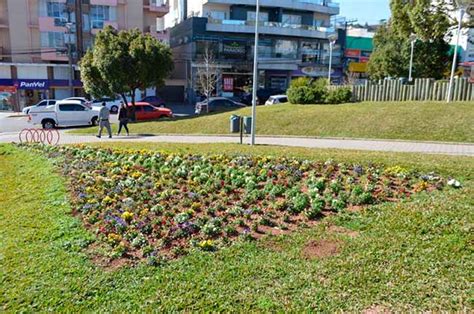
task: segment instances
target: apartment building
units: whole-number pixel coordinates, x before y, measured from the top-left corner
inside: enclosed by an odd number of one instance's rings
[[[214,57],[219,76],[217,94],[231,96],[251,86],[256,16],[255,0],[170,0],[170,12],[165,18],[165,26],[170,28],[170,45],[174,53],[176,70],[173,77],[182,81],[188,97],[193,101],[193,95],[196,89],[196,75],[206,51],[210,51]],[[301,76],[326,77],[328,73],[329,55],[329,36],[337,33],[333,25],[333,17],[339,14],[339,5],[330,0],[260,0],[259,26],[260,31],[259,54],[259,84],[260,88],[286,89],[293,78]],[[341,59],[341,46],[338,42],[344,42],[342,31],[333,53],[333,76],[335,80],[342,78]]]
[[[164,29],[164,16],[170,11],[166,0],[0,0],[0,98],[0,102],[9,104],[17,109],[30,105],[44,98],[53,98],[60,99],[71,96],[69,85],[70,72],[69,62],[71,57],[74,70],[73,77],[74,95],[84,95],[76,64],[81,57],[93,44],[95,35],[106,26],[110,25],[119,30],[123,29],[138,28],[153,35],[160,40],[168,42],[168,37]]]

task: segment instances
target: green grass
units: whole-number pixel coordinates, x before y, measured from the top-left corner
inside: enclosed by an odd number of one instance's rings
[[[7,312],[28,311],[171,311],[175,310],[202,311],[270,311],[301,312],[306,310],[333,311],[358,311],[377,305],[396,311],[419,310],[473,311],[472,283],[474,264],[472,241],[474,186],[472,174],[474,159],[443,156],[430,156],[421,160],[414,154],[386,154],[261,147],[256,153],[281,154],[346,161],[366,164],[374,161],[409,166],[421,162],[419,169],[436,169],[446,176],[452,174],[461,179],[465,186],[462,190],[449,189],[431,194],[422,193],[414,199],[400,203],[377,206],[360,213],[347,213],[326,219],[320,225],[288,236],[267,238],[258,242],[238,244],[215,253],[197,252],[161,267],[140,266],[106,270],[94,265],[83,251],[93,237],[82,228],[80,222],[70,214],[64,179],[56,175],[50,163],[42,157],[19,150],[10,145],[1,145],[0,150],[0,262],[0,309]],[[308,241],[317,239],[338,239],[344,243],[341,254],[320,260],[309,260],[301,257],[301,250]],[[139,146],[170,151],[207,152],[233,152],[237,145],[150,145]],[[328,232],[327,228],[331,223],[360,232],[356,238]]]
[[[474,103],[459,103],[447,104],[443,102],[409,102],[375,103],[368,102],[335,106],[323,105],[285,105],[266,107],[259,107],[257,113],[257,131],[259,135],[275,135],[329,137],[369,138],[431,141],[474,142]],[[130,125],[132,133],[149,134],[229,134],[229,112],[182,119],[134,124]],[[88,128],[73,132],[84,134],[91,134],[96,132],[96,128]],[[250,108],[245,108],[231,113],[242,115],[250,115]]]

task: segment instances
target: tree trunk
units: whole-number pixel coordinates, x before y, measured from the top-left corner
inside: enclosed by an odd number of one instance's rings
[[[134,122],[136,122],[136,113],[135,96],[135,89],[131,89],[133,90],[130,93],[131,97],[132,109],[130,115],[131,120]]]

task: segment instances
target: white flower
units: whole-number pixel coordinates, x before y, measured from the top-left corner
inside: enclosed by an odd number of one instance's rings
[[[452,180],[449,180],[447,184],[452,187],[455,188],[459,188],[461,187],[461,183],[458,181],[454,179],[450,179]]]

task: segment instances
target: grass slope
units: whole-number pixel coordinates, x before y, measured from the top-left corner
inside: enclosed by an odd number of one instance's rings
[[[370,138],[436,141],[474,142],[474,103],[459,103],[447,104],[443,102],[409,102],[375,103],[368,103],[347,104],[335,106],[321,105],[310,105],[306,106],[292,105],[285,105],[266,107],[259,107],[257,113],[257,131],[259,135],[277,135],[333,137]],[[176,120],[142,123],[131,125],[132,133],[151,134],[165,133],[170,134],[229,134],[229,117],[231,113],[222,113]],[[96,128],[89,128],[73,132],[85,134],[91,134],[96,132]],[[243,115],[250,115],[250,108],[245,108],[232,113]]]
[[[339,310],[361,310],[377,305],[394,310],[472,310],[472,289],[473,263],[471,226],[474,189],[473,182],[464,176],[465,188],[421,195],[410,201],[371,208],[362,213],[348,213],[324,220],[319,226],[289,236],[268,238],[258,242],[238,244],[216,253],[195,253],[158,268],[143,266],[106,271],[92,264],[83,251],[92,238],[70,214],[63,179],[56,175],[50,165],[44,158],[21,151],[9,145],[2,145],[0,151],[0,263],[0,309],[11,312],[24,311],[108,311],[149,310],[280,311],[300,312],[306,310],[334,311]],[[316,239],[337,239],[345,243],[339,255],[319,260],[302,258],[301,251],[307,241]],[[446,169],[444,175],[449,174],[456,157],[433,157],[432,168]],[[332,223],[359,232],[358,236],[353,238],[327,230]],[[347,157],[364,164],[371,162],[368,156],[347,153]],[[466,169],[472,169],[473,160],[459,159]],[[397,160],[409,162],[409,156],[403,154]],[[312,154],[316,158],[321,156],[316,150]],[[168,145],[167,150],[179,149]]]

